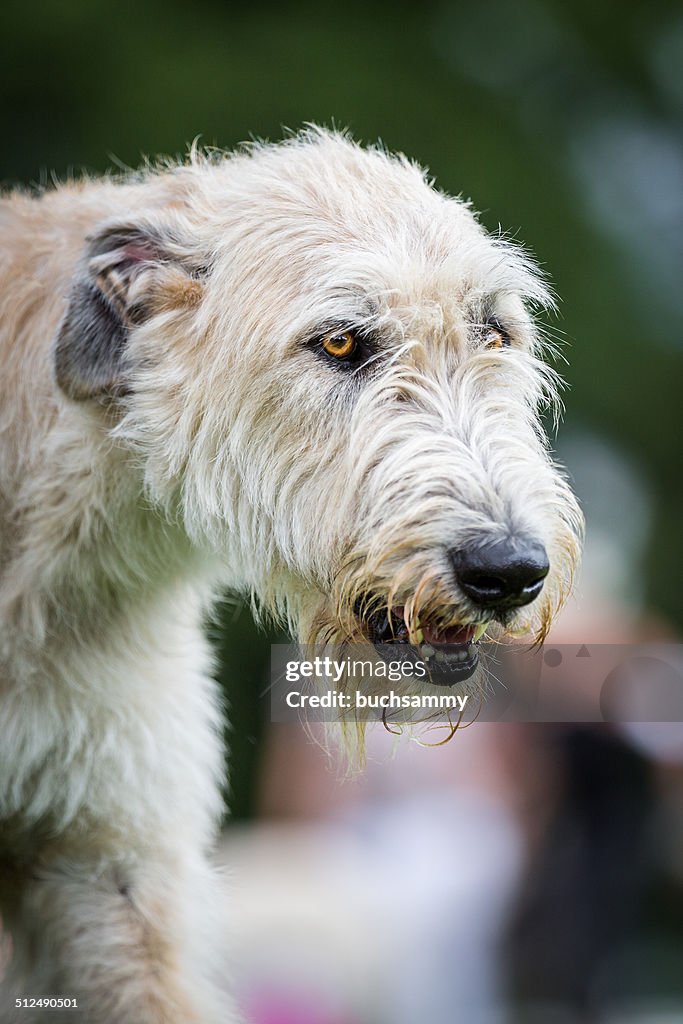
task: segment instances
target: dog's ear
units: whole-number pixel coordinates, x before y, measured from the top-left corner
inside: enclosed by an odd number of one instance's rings
[[[117,396],[126,393],[127,339],[132,328],[143,323],[158,310],[165,290],[181,297],[178,304],[184,300],[196,302],[201,270],[193,266],[180,245],[170,234],[146,224],[108,224],[89,239],[85,258],[71,292],[66,313],[59,329],[54,352],[56,379],[59,386],[70,398],[77,400]]]

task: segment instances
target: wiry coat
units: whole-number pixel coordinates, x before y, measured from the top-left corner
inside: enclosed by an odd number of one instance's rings
[[[222,965],[221,899],[207,858],[221,811],[222,725],[201,621],[219,587],[229,586],[285,620],[302,640],[342,640],[364,632],[355,612],[368,593],[405,606],[410,624],[424,611],[444,623],[465,621],[472,611],[454,586],[443,552],[521,529],[543,540],[552,566],[542,599],[507,625],[544,631],[567,591],[578,548],[580,517],[571,492],[549,457],[538,415],[553,396],[553,377],[542,362],[528,305],[547,302],[546,290],[520,250],[483,232],[466,204],[436,192],[415,165],[332,134],[311,130],[280,146],[256,146],[232,156],[192,154],[187,164],[150,169],[136,178],[69,183],[40,195],[13,194],[0,201],[0,435],[0,859],[4,922],[14,938],[14,977],[24,993],[77,995],[91,1024],[212,1023],[229,1019],[214,981]],[[375,351],[368,365],[349,374],[325,360],[316,341],[326,329],[348,326],[372,336]],[[512,347],[490,352],[480,339],[492,316],[508,325]]]

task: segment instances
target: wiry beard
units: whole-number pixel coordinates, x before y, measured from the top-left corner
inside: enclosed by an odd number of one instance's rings
[[[452,588],[437,565],[425,568],[415,582],[415,570],[421,556],[417,554],[403,562],[399,570],[379,589],[375,573],[375,589],[368,591],[368,580],[374,578],[361,556],[350,559],[339,574],[332,594],[304,603],[293,626],[300,642],[317,655],[329,654],[336,658],[403,658],[407,649],[424,658],[424,623],[430,622],[433,632],[447,634],[465,623],[485,623],[485,632],[477,641],[496,658],[497,645],[519,640],[530,647],[542,644],[571,585],[571,577],[550,581],[546,592],[531,605],[492,619],[489,613],[454,602]],[[445,685],[471,698],[471,705],[479,708],[489,685],[488,664],[477,656],[474,670],[461,680],[451,667],[438,679],[430,672],[427,679],[392,683],[391,688],[399,694],[444,692]],[[426,710],[403,718],[380,716],[384,728],[397,736],[418,729],[423,745],[441,745],[454,737],[463,717]],[[361,770],[365,762],[365,735],[368,719],[353,712],[343,714],[327,728],[328,743],[338,749],[349,771]],[[376,644],[370,624],[374,614],[391,614],[398,610],[405,625],[407,647]],[[354,693],[358,682],[345,674],[334,686],[339,692]],[[366,688],[368,692],[384,694],[388,684],[381,679],[372,681]]]
[[[333,593],[317,603],[315,613],[297,624],[296,632],[302,643],[313,646],[334,644],[365,643],[373,639],[368,623],[379,614],[394,615],[396,610],[405,624],[405,640],[412,644],[420,643],[426,622],[433,633],[446,635],[452,630],[466,624],[487,625],[486,635],[490,639],[527,637],[534,644],[542,644],[571,587],[571,578],[550,581],[543,594],[531,606],[495,614],[454,598],[453,584],[444,575],[443,568],[436,563],[417,571],[424,563],[424,553],[417,553],[405,560],[388,580],[375,567],[371,567],[360,555],[350,558],[338,575]]]

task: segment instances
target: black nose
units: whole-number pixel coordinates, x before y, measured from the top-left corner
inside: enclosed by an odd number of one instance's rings
[[[472,602],[481,607],[502,610],[526,605],[535,599],[541,591],[549,568],[547,553],[543,545],[536,541],[522,538],[508,538],[497,542],[450,553],[458,585]]]

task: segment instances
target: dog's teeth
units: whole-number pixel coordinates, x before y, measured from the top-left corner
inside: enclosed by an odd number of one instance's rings
[[[489,623],[488,622],[476,626],[473,638],[474,642],[478,642],[485,632],[488,627]]]

